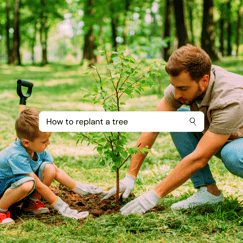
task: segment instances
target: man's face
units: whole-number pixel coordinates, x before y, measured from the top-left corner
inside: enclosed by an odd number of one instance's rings
[[[208,84],[209,75],[205,75],[197,82],[194,80],[192,80],[190,74],[187,72],[182,72],[181,74],[176,77],[170,76],[170,81],[172,85],[173,85],[175,89],[175,93],[174,98],[183,105],[190,105],[192,104],[197,100],[204,97]]]

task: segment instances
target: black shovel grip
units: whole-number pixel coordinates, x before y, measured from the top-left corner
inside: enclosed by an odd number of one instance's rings
[[[29,82],[30,81],[18,80],[17,83],[17,93],[20,98],[20,105],[26,105],[26,99],[31,96],[32,91],[33,83]],[[22,86],[29,88],[28,89],[26,94],[24,96],[21,89]]]

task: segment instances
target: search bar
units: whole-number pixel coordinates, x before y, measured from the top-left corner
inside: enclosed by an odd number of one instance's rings
[[[89,111],[83,112],[61,111],[56,112],[50,111],[45,111],[40,113],[39,120],[39,129],[43,132],[202,132],[204,129],[204,113],[199,111],[188,112],[148,111],[143,111],[109,112]]]

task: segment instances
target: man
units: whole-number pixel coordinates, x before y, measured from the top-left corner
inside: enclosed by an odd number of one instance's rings
[[[137,213],[141,214],[151,209],[166,195],[177,188],[190,178],[198,191],[186,200],[173,204],[171,208],[176,209],[187,208],[205,204],[214,204],[223,201],[223,193],[219,190],[207,164],[211,157],[215,155],[222,159],[222,161],[230,172],[238,176],[243,177],[243,76],[228,72],[217,66],[212,66],[210,58],[205,51],[200,48],[190,45],[186,45],[175,51],[171,56],[165,68],[170,77],[170,85],[164,90],[164,96],[157,106],[156,111],[184,111],[190,109],[184,108],[179,108],[183,105],[189,105],[192,111],[201,110],[205,115],[205,128],[203,133],[194,133],[190,132],[184,133],[171,133],[173,141],[182,159],[170,174],[158,185],[152,190],[142,195],[124,206],[121,210],[122,214],[127,215],[131,213]],[[120,181],[120,188],[124,198],[128,197],[134,186],[138,172],[146,156],[140,152],[132,156],[131,163],[126,177]],[[141,149],[147,145],[150,149],[159,133],[154,132],[142,133],[137,143]],[[113,187],[103,199],[107,198],[114,194],[117,188]]]

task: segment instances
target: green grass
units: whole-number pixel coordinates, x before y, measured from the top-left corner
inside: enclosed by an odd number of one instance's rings
[[[242,191],[243,186],[242,179],[230,174],[219,159],[213,157],[209,162],[214,176],[218,185],[223,191],[226,198],[225,202],[214,206],[205,206],[194,209],[178,211],[166,210],[161,212],[142,215],[132,215],[125,217],[120,214],[105,216],[95,219],[91,216],[82,222],[71,219],[60,220],[62,216],[53,217],[45,216],[40,219],[29,216],[29,220],[10,226],[0,227],[0,242],[143,242],[243,242],[243,213],[241,200],[243,200]],[[0,151],[12,143],[15,137],[14,124],[18,111],[19,98],[16,93],[16,84],[17,78],[34,82],[33,94],[27,101],[27,107],[34,107],[40,110],[101,110],[100,106],[91,104],[88,100],[82,98],[82,88],[90,89],[94,81],[92,77],[83,77],[84,69],[79,66],[68,66],[57,64],[52,64],[43,68],[30,66],[16,67],[0,65]],[[111,172],[109,166],[102,167],[97,163],[99,156],[92,146],[82,145],[76,145],[77,134],[52,133],[49,149],[54,158],[56,165],[71,175],[74,179],[84,183],[91,183],[108,188],[115,184],[115,173]],[[152,153],[147,157],[140,171],[134,192],[138,196],[150,190],[168,175],[180,160],[179,155],[174,146],[168,133],[160,133],[152,149]],[[144,92],[141,97],[137,96],[133,99],[126,97],[126,105],[123,110],[154,110],[163,95],[156,95],[156,87]],[[160,203],[168,209],[173,203],[186,198],[195,192],[189,179],[185,184],[165,197]],[[221,66],[228,70],[243,75],[243,59],[227,58],[216,64]],[[127,133],[129,145],[134,145],[139,137],[139,133]],[[169,83],[168,77],[164,72],[162,78],[162,91]],[[121,178],[125,175],[129,165],[129,161],[121,170]]]

